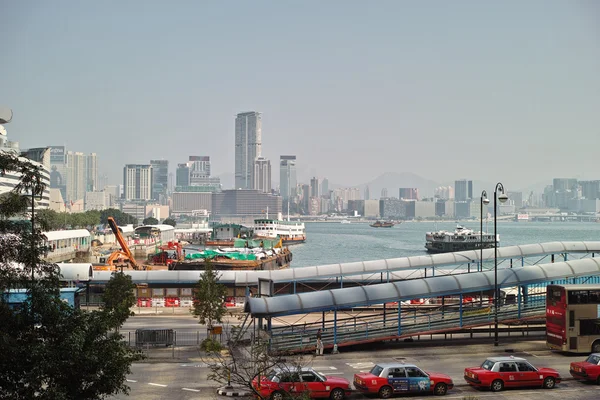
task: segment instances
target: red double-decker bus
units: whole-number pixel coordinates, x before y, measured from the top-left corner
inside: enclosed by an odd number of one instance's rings
[[[548,285],[546,297],[546,324],[547,346],[552,349],[576,353],[600,353],[600,285],[585,285]]]

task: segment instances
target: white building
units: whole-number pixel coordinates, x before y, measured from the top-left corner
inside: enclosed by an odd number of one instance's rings
[[[297,193],[296,185],[297,187],[296,170],[296,156],[292,155],[280,155],[280,194],[284,201],[285,201],[291,197],[296,197]]]
[[[32,149],[28,151],[20,151],[18,142],[8,141],[6,128],[0,124],[0,152],[6,152],[17,156],[22,155],[18,158],[23,161],[28,161],[37,166],[43,167],[42,178],[46,186],[41,198],[36,198],[35,203],[36,208],[45,209],[49,208],[50,200],[50,173],[49,168],[50,152],[48,148]],[[20,182],[21,174],[14,171],[7,171],[0,174],[0,196],[11,191]],[[12,111],[0,110],[0,120],[5,123],[9,122],[12,116]]]
[[[235,122],[235,189],[253,189],[253,184],[254,162],[256,158],[261,156],[262,130],[262,120],[261,113],[257,112],[245,112],[237,115]]]
[[[126,201],[131,200],[148,200],[152,199],[152,176],[153,170],[150,164],[129,164],[124,167],[124,177],[123,181],[124,185],[124,198]]]
[[[253,189],[258,190],[264,193],[271,193],[272,186],[271,183],[271,167],[270,160],[263,157],[258,157],[255,161],[253,183]]]
[[[103,210],[111,207],[111,196],[109,192],[103,191],[97,191],[93,192],[86,192],[85,196],[84,211],[95,210]]]

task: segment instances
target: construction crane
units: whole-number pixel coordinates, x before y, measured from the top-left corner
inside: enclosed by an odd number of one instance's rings
[[[139,265],[136,261],[127,244],[114,218],[109,216],[108,219],[108,223],[114,235],[122,250],[122,251],[113,252],[109,258],[108,264],[111,265],[115,259],[117,259],[120,255],[128,259],[131,266],[134,270],[145,269]]]

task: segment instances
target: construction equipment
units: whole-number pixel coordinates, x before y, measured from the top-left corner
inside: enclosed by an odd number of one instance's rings
[[[148,255],[148,262],[154,265],[158,265],[169,266],[171,263],[184,260],[184,251],[180,243],[172,241],[169,241],[167,244],[163,245],[158,248],[159,251],[155,254]]]
[[[130,266],[135,270],[146,269],[146,266],[141,266],[137,263],[126,242],[114,218],[109,216],[107,220],[110,227],[114,235],[122,250],[123,251],[115,251],[109,256],[107,264],[109,265],[122,266],[124,265],[115,265],[114,261],[119,259],[120,256],[128,260]]]

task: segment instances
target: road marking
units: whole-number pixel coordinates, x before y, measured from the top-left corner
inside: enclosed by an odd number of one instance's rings
[[[354,369],[363,369],[369,367],[371,367],[375,364],[372,362],[358,362],[354,363],[346,363],[346,365],[347,365]]]
[[[154,383],[147,383],[150,385],[161,387],[167,387],[167,385]]]
[[[327,375],[342,375],[345,373],[343,372],[331,372],[327,373]]]
[[[134,380],[127,379],[127,382],[136,383],[138,382],[135,380]]]
[[[318,371],[319,370],[337,370],[337,368],[332,366],[314,366],[313,369]]]
[[[196,392],[200,392],[200,390],[188,388],[182,388],[182,390]]]

